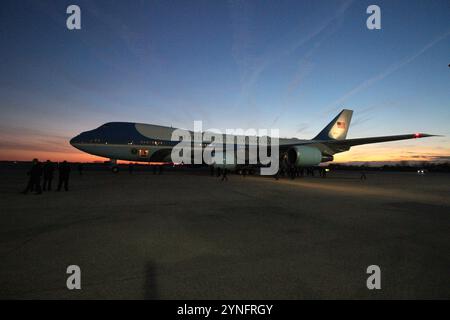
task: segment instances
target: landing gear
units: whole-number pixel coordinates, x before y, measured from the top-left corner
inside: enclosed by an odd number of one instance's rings
[[[117,164],[117,160],[113,159],[110,159],[110,167],[112,172],[114,173],[118,173],[119,171],[119,166]]]

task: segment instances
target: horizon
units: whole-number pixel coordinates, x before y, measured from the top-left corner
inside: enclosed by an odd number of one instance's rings
[[[450,157],[449,159],[429,160],[421,161],[423,160],[412,160],[390,161],[360,161],[338,162],[335,161],[331,162],[324,163],[320,166],[338,165],[339,166],[362,166],[373,167],[394,166],[399,166],[415,168],[415,167],[438,166],[450,166]],[[59,163],[63,161],[67,161],[68,163],[77,164],[79,163],[84,164],[108,164],[109,160],[105,160],[105,158],[97,157],[99,159],[94,159],[90,161],[79,161],[57,160],[46,159],[42,158],[37,160],[41,163],[48,161],[55,163]],[[120,165],[131,164],[147,166],[168,164],[173,162],[143,162],[122,160],[118,160],[116,163]],[[29,160],[0,160],[0,163],[32,163],[33,158]]]

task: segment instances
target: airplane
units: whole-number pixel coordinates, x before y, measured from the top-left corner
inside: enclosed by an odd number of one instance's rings
[[[172,132],[177,128],[148,124],[125,122],[109,122],[93,130],[83,132],[70,140],[70,144],[80,150],[90,154],[111,159],[113,173],[118,173],[117,160],[125,160],[139,162],[172,162],[171,153],[173,148],[180,141],[172,141]],[[283,165],[299,167],[313,167],[325,162],[334,161],[333,154],[348,151],[351,147],[368,144],[436,136],[431,134],[419,133],[351,139],[346,138],[354,110],[343,109],[328,125],[313,138],[309,140],[303,140],[295,138],[279,138],[279,156]],[[224,154],[224,162],[214,163],[215,167],[227,168],[231,170],[239,168],[233,161],[226,161]],[[204,149],[208,143],[202,143]],[[189,130],[190,135],[194,133]]]

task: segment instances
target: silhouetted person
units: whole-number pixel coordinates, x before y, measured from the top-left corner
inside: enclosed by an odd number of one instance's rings
[[[27,174],[29,175],[29,181],[26,188],[26,189],[21,193],[26,194],[30,191],[36,191],[36,194],[41,194],[42,192],[40,182],[42,174],[42,167],[38,160],[37,159],[33,159],[32,166],[30,170]]]
[[[223,174],[222,172],[222,177],[221,181],[227,180],[228,181],[227,175],[227,171],[229,170],[225,169],[224,169],[222,170]]]
[[[60,191],[62,186],[64,185],[65,192],[66,191],[68,191],[68,185],[70,173],[71,169],[69,163],[68,165],[67,161],[63,161],[63,162],[59,164],[59,169],[58,167],[59,175],[58,187],[57,191]]]
[[[43,184],[43,190],[46,191],[46,190],[51,191],[52,180],[53,180],[55,166],[54,165],[50,160],[47,160],[43,167],[43,175],[44,179]]]
[[[81,163],[79,163],[77,167],[80,177],[81,176],[83,172],[83,164]]]
[[[163,165],[160,165],[158,169],[159,169],[158,173],[160,176],[163,172],[163,168],[164,169]]]
[[[367,179],[366,175],[364,171],[361,172],[360,180],[366,180]]]
[[[295,169],[292,165],[289,169],[289,175],[292,180],[295,179]]]
[[[134,167],[132,163],[130,163],[128,167],[129,174],[132,174],[134,169]]]
[[[214,167],[212,164],[210,167],[210,175],[213,176],[214,176]]]

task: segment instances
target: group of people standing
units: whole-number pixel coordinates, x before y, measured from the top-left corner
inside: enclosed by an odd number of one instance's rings
[[[48,159],[43,165],[37,159],[33,159],[31,168],[28,172],[29,180],[25,190],[21,193],[26,194],[33,191],[37,194],[41,194],[43,190],[44,191],[52,191],[52,183],[54,176],[54,172],[56,168],[58,172],[58,184],[57,191],[60,191],[63,186],[66,192],[68,190],[68,186],[70,173],[71,169],[69,164],[65,161],[56,165]],[[43,182],[41,186],[41,180],[43,177]]]
[[[278,180],[280,176],[286,176],[294,180],[297,177],[311,176],[314,177],[315,175],[315,170],[318,170],[320,177],[326,178],[327,174],[327,169],[323,167],[306,167],[308,168],[289,166],[291,167],[281,167],[274,176],[275,179]],[[215,168],[214,166],[210,166],[210,170],[211,176],[215,175],[218,177],[222,177],[221,181],[229,180],[227,179],[228,170],[225,168],[219,168],[221,167]],[[252,173],[252,171],[244,168],[237,172],[244,177],[248,174]],[[217,171],[217,174],[214,172]]]
[[[326,178],[326,172],[327,169],[323,167],[305,167],[307,168],[290,166],[291,167],[281,167],[279,171],[276,173],[274,177],[278,180],[280,176],[286,176],[292,179],[294,179],[297,177],[311,176],[314,177],[315,175],[315,170],[319,171],[319,176],[323,178]]]

